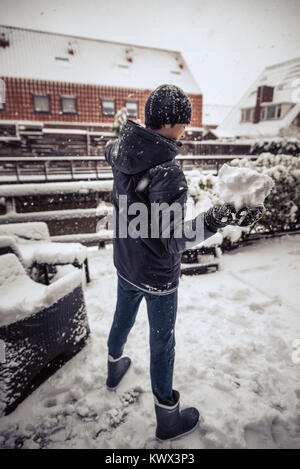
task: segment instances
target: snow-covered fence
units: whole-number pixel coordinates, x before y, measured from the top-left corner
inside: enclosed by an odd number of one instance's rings
[[[112,178],[111,168],[107,164],[104,156],[86,157],[74,157],[68,156],[63,158],[58,156],[46,157],[2,157],[0,159],[0,183],[17,182],[15,183],[34,182],[93,180],[103,180]]]
[[[111,168],[106,162],[104,156],[86,157],[75,157],[68,156],[63,158],[58,156],[44,157],[6,157],[2,156],[0,159],[0,184],[14,183],[64,181],[93,180],[108,180],[113,178]],[[207,154],[200,155],[196,154],[190,154],[178,155],[176,159],[184,169],[188,169],[192,167],[201,167],[215,170],[217,174],[220,165],[235,158],[244,158],[248,155],[232,153],[234,154],[221,153],[216,155],[209,150]],[[249,158],[256,159],[256,156],[252,155]],[[200,142],[194,142],[195,144]]]
[[[26,156],[30,157],[35,156],[56,156],[65,157],[74,155],[84,157],[85,155],[92,156],[99,156],[103,155],[105,146],[108,140],[115,135],[111,132],[104,131],[104,128],[109,128],[109,125],[96,124],[93,130],[70,124],[68,128],[49,127],[50,124],[37,122],[29,124],[11,121],[2,122],[0,129],[0,156]]]
[[[61,241],[73,241],[72,237],[67,240],[66,236],[78,235],[76,241],[82,241],[86,235],[87,243],[91,242],[95,243],[103,238],[107,240],[107,233],[96,233],[96,227],[99,220],[103,215],[98,207],[100,202],[110,202],[113,182],[109,181],[97,181],[53,183],[20,184],[0,185],[0,224],[43,221],[47,223],[51,236],[55,236],[56,242],[61,234],[65,237]]]
[[[251,145],[251,141],[240,142],[236,141],[231,142],[227,142],[216,140],[199,141],[191,140],[182,140],[182,146],[180,150],[181,155],[191,154],[195,156],[208,156],[225,155],[233,157],[233,158],[242,155],[244,156],[250,154]]]
[[[236,156],[224,154],[219,155],[177,155],[176,159],[180,165],[184,172],[190,170],[200,168],[206,170],[212,170],[216,174],[218,174],[219,168],[225,163],[227,163],[237,158],[248,158],[254,161],[258,158],[252,155],[236,155]]]

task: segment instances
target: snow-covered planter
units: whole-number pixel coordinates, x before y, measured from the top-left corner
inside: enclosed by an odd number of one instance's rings
[[[5,358],[0,365],[0,415],[9,413],[31,392],[47,377],[82,348],[89,334],[89,328],[84,297],[82,288],[80,271],[76,270],[67,274],[49,286],[36,283],[27,276],[24,269],[14,254],[0,255],[0,339],[5,348]]]

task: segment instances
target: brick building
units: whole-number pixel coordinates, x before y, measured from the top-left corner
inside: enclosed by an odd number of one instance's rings
[[[55,134],[58,139],[68,138],[69,143],[75,135],[89,142],[90,146],[85,154],[93,154],[93,140],[110,131],[116,112],[123,107],[127,108],[129,118],[144,121],[144,106],[149,93],[157,86],[163,83],[171,83],[181,87],[190,97],[193,107],[191,128],[199,131],[202,126],[202,94],[180,52],[70,36],[5,26],[0,26],[0,77],[5,88],[5,102],[0,105],[0,141],[6,142],[6,151],[10,140],[18,148],[18,142],[30,134],[54,139]],[[22,154],[30,153],[29,142],[23,144]],[[44,154],[36,148],[36,154]]]

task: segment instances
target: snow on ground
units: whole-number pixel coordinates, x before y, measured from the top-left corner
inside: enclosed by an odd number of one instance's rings
[[[300,448],[300,365],[292,359],[294,339],[300,339],[299,288],[300,235],[263,241],[222,255],[220,272],[191,277],[181,277],[176,333],[176,356],[174,386],[181,394],[181,406],[193,405],[199,408],[203,420],[199,428],[192,434],[172,442],[159,443],[154,439],[155,427],[154,405],[150,385],[149,370],[148,326],[144,299],[141,305],[136,324],[129,337],[125,352],[133,359],[133,366],[116,393],[106,390],[106,342],[114,311],[116,296],[116,276],[112,261],[112,246],[103,250],[89,249],[92,282],[85,288],[91,335],[85,348],[31,395],[10,415],[0,420],[0,447],[47,448],[263,448]]]

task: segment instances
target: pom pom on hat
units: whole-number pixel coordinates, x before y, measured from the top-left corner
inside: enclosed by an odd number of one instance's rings
[[[155,126],[160,126],[164,124],[189,124],[191,120],[192,108],[191,102],[188,96],[184,93],[182,89],[174,85],[165,84],[158,87],[151,93],[146,102],[145,107],[145,125],[148,126],[154,125]]]

